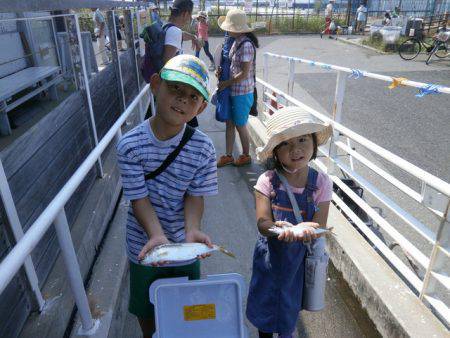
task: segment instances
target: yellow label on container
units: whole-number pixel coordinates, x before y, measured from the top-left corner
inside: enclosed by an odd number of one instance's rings
[[[215,304],[198,304],[200,305],[184,306],[183,308],[184,316],[184,320],[187,321],[204,320],[211,319],[215,319],[216,317],[216,313]]]

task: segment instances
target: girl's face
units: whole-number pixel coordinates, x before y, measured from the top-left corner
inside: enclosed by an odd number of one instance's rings
[[[305,135],[296,137],[280,143],[275,150],[275,154],[280,163],[285,167],[290,170],[294,170],[303,168],[308,166],[308,164],[313,155],[314,151],[314,143],[312,135]]]

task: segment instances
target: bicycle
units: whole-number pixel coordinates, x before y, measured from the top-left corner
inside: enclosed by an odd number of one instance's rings
[[[431,43],[426,42],[422,33],[419,37],[412,37],[403,42],[399,47],[398,52],[400,57],[405,60],[412,60],[419,55],[423,47],[424,47],[428,56],[426,63],[428,65],[431,58],[434,55],[439,58],[447,58],[450,54],[450,48],[448,44],[448,41],[450,37],[450,31],[441,31],[433,38],[433,42]]]

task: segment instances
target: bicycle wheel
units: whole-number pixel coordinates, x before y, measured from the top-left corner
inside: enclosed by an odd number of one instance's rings
[[[444,42],[440,42],[440,43],[437,50],[436,49],[435,55],[439,58],[445,58],[449,56],[450,55],[450,51],[448,43],[448,41]]]
[[[420,41],[415,38],[410,38],[402,43],[399,47],[398,52],[400,57],[405,60],[411,60],[415,58],[420,53],[421,49],[421,45]]]

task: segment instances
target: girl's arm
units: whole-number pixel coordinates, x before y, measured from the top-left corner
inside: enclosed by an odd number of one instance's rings
[[[318,223],[319,227],[323,228],[326,227],[328,215],[329,211],[330,201],[325,201],[327,202],[320,202],[318,205],[318,211],[315,212],[312,222]]]
[[[258,229],[261,235],[268,237],[274,234],[267,230],[275,224],[273,219],[270,199],[266,196],[258,191],[255,191],[256,209],[256,216]]]
[[[242,62],[242,71],[238,73],[235,77],[231,78],[231,79],[219,82],[218,88],[221,90],[232,85],[233,84],[238,83],[248,78],[249,73],[252,62]]]

